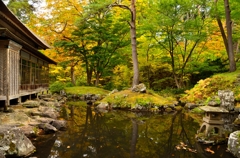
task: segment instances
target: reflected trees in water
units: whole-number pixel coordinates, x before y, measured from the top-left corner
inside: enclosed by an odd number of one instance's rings
[[[136,113],[134,113],[127,111],[120,111],[102,112],[94,110],[91,106],[69,106],[65,112],[69,114],[69,126],[67,131],[60,134],[57,140],[62,145],[54,146],[49,157],[53,158],[56,152],[61,157],[75,158],[73,157],[110,158],[145,158],[152,157],[150,158],[174,157],[185,158],[206,157],[201,153],[195,153],[184,150],[177,150],[176,147],[180,142],[184,142],[189,148],[197,148],[195,141],[195,136],[196,132],[199,128],[199,124],[190,117],[179,111],[169,114]]]

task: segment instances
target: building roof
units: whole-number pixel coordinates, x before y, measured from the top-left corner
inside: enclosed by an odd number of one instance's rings
[[[46,56],[37,50],[44,50],[50,48],[50,46],[44,41],[40,38],[27,27],[10,11],[4,3],[0,0],[0,38],[3,38],[10,39],[22,45],[23,47],[24,48],[28,50],[35,55],[43,59],[52,64],[56,64],[56,62]]]
[[[229,111],[223,108],[219,107],[206,106],[200,106],[202,107],[198,107],[206,112],[222,113],[228,113]]]

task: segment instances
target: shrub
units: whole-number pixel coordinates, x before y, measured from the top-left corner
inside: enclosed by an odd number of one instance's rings
[[[65,88],[65,87],[64,83],[57,81],[52,84],[50,86],[49,90],[53,93],[61,93],[59,92]]]
[[[213,77],[198,81],[198,83],[190,90],[186,90],[185,93],[186,93],[181,99],[182,102],[189,102],[200,103],[205,102],[210,96],[210,98],[217,94],[218,90],[233,89],[234,85],[233,86],[233,81],[229,78],[231,77],[226,77],[222,75],[215,75]]]
[[[68,82],[64,85],[67,87],[74,87],[73,83],[72,82]]]

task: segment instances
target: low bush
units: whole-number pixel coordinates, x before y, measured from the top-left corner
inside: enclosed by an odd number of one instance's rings
[[[65,84],[62,82],[57,81],[52,84],[50,86],[49,90],[53,93],[61,93],[59,92],[65,88]]]

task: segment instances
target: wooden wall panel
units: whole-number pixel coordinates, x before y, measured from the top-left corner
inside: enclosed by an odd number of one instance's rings
[[[10,90],[10,95],[17,95],[19,91],[19,53],[15,51],[11,50],[9,52],[9,74]]]

